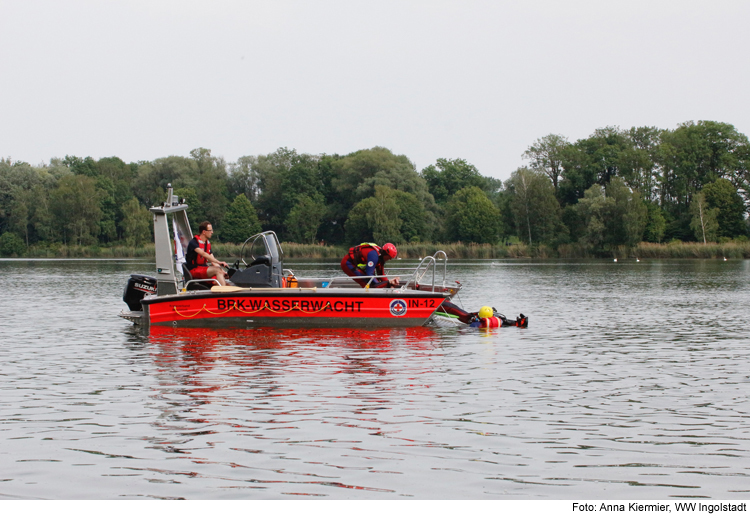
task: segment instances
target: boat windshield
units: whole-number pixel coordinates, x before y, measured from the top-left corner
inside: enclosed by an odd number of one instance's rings
[[[273,262],[281,262],[283,253],[275,233],[271,231],[268,231],[255,235],[246,241],[242,248],[249,243],[249,257],[251,261],[264,256],[269,256]]]

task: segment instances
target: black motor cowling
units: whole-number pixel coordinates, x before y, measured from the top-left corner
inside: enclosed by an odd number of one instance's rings
[[[128,306],[131,311],[142,311],[141,300],[148,294],[155,294],[157,291],[157,279],[144,275],[132,274],[129,279],[123,294],[123,300]]]

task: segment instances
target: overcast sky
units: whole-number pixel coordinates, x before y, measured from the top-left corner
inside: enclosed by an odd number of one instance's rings
[[[37,164],[67,155],[100,157],[117,156],[128,162],[188,153],[201,146],[233,163],[239,156],[267,154],[282,146],[313,154],[343,154],[380,145],[407,156],[421,169],[441,158],[465,158],[484,174],[504,180],[523,163],[522,154],[535,140],[553,132],[577,140],[604,126],[655,126],[668,129],[688,120],[715,120],[733,124],[741,133],[750,134],[748,99],[750,92],[750,1],[742,1],[468,1],[159,1],[0,0],[0,156]]]

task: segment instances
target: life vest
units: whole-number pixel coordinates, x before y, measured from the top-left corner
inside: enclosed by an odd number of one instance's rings
[[[480,328],[497,328],[501,326],[501,321],[499,318],[492,316],[494,317],[484,318],[480,320]]]
[[[367,266],[367,261],[363,250],[368,249],[375,249],[380,257],[382,248],[373,243],[366,242],[354,247],[350,248],[348,256],[351,261],[356,264],[358,268],[363,269]],[[376,275],[385,275],[383,263],[382,263],[379,257],[375,267],[376,271]]]
[[[199,266],[208,266],[208,260],[204,257],[193,250],[192,255],[188,255],[188,257],[195,255],[194,263],[188,262],[189,269]],[[211,244],[208,240],[204,243],[198,234],[193,238],[197,239],[198,247],[207,253],[211,255]]]
[[[298,281],[296,277],[292,274],[291,274],[287,277],[282,277],[282,287],[285,288],[297,288],[298,286]]]

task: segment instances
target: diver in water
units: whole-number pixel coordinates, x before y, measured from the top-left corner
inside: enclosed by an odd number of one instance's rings
[[[475,320],[470,323],[470,327],[489,328],[497,328],[503,326],[503,322],[500,318],[495,316],[494,311],[491,307],[483,306],[477,313]]]
[[[488,328],[494,328],[512,326],[524,328],[528,327],[528,317],[522,314],[514,321],[508,319],[503,315],[498,313],[492,308],[488,306],[484,306],[476,313],[467,312],[456,305],[448,301],[444,301],[441,306],[442,311],[458,318],[458,320],[473,327]]]

